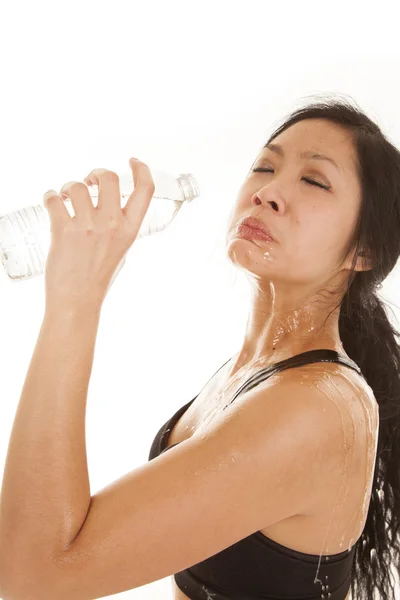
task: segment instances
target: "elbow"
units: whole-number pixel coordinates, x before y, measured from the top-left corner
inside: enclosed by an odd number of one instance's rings
[[[3,552],[1,549],[0,560],[0,600],[14,600],[15,596],[11,593],[9,582],[10,577],[8,565],[7,567],[6,562],[5,557]]]
[[[19,574],[20,579],[23,579],[24,575],[17,567],[14,560],[12,558],[9,553],[4,550],[4,546],[2,546],[0,556],[0,596],[1,600],[22,600],[20,593],[16,590],[16,586],[13,581],[13,580],[17,578]]]
[[[7,578],[3,572],[1,572],[0,585],[0,596],[1,600],[26,600],[27,598],[24,591],[17,589],[17,586],[10,582],[10,577]],[[20,573],[21,580],[24,577],[23,573]]]
[[[1,583],[0,585],[0,596],[1,600],[16,600],[16,596],[12,595],[11,594],[8,589],[6,589]]]
[[[27,591],[27,582],[25,581],[22,588],[20,583],[16,585],[12,584],[4,585],[2,581],[0,584],[0,600],[45,600],[45,594],[36,591],[34,587]],[[20,578],[24,580],[24,574],[25,573],[21,572]]]
[[[59,569],[50,558],[44,562],[40,562],[40,566],[26,565],[16,562],[5,573],[0,566],[0,600],[68,600],[72,600],[70,595],[67,597],[64,592],[63,580]]]
[[[14,548],[11,552],[9,545],[0,542],[0,600],[61,600],[59,593],[59,587],[62,580],[62,568],[60,571],[60,561],[54,559],[54,557],[47,552],[44,556],[36,550],[32,548],[28,551],[22,551],[20,546],[18,551]]]
[[[13,563],[8,559],[5,564],[0,565],[0,600],[46,600],[46,596],[43,591],[38,589],[38,583],[36,578],[29,569],[26,569],[15,561]]]
[[[22,600],[22,596],[17,593],[19,592],[14,591],[14,586],[10,586],[9,584],[3,576],[3,573],[1,573],[0,586],[0,596],[1,600]]]

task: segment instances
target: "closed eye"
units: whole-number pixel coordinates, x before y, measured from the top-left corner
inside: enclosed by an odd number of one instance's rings
[[[316,186],[323,189],[327,191],[330,191],[331,187],[330,186],[326,186],[320,183],[310,179],[303,177],[304,180],[311,185]],[[273,170],[272,169],[264,168],[255,168],[257,169],[252,169],[253,172],[273,172]]]

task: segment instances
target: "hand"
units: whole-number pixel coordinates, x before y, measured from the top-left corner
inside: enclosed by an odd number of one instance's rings
[[[154,193],[155,186],[149,167],[140,161],[131,159],[130,164],[133,174],[134,190],[123,209],[121,208],[119,179],[117,174],[106,169],[95,169],[84,179],[84,183],[75,181],[66,183],[61,189],[59,195],[53,190],[49,190],[44,196],[44,204],[49,214],[51,225],[51,242],[45,270],[46,306],[60,310],[65,306],[78,307],[82,305],[100,308],[108,290],[125,261],[125,256],[135,240]],[[87,186],[98,185],[98,205],[94,206]],[[71,217],[64,203],[63,198],[70,198],[74,209],[75,216]]]

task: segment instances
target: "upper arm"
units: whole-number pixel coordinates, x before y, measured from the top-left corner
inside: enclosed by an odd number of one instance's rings
[[[299,378],[281,378],[278,385],[260,385],[243,395],[206,428],[198,431],[188,440],[128,473],[93,496],[86,520],[69,549],[43,566],[43,571],[36,571],[37,597],[43,600],[51,599],[86,600],[103,597],[139,587],[174,574],[210,557],[255,532],[306,509],[322,484],[321,473],[337,464],[342,456],[343,439],[340,418],[325,394],[316,386],[301,385]]]

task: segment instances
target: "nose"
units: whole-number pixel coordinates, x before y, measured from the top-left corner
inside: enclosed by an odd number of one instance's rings
[[[276,201],[272,200],[266,200],[262,201],[258,195],[256,194],[253,199],[254,204],[257,205],[270,203],[272,207],[275,211],[278,210],[278,205]]]

